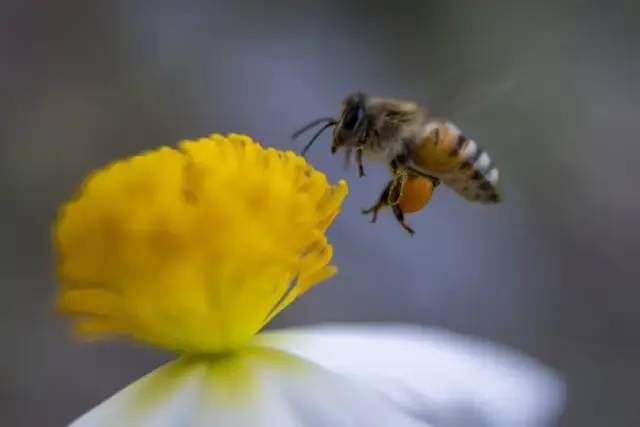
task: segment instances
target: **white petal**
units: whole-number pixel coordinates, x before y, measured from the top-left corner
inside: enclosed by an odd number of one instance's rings
[[[138,427],[257,427],[394,426],[419,427],[428,425],[409,416],[378,392],[343,377],[315,364],[277,350],[265,349],[248,350],[236,355],[216,358],[186,358],[167,364],[129,386],[101,404],[74,422],[71,427],[110,427],[115,426]]]
[[[289,352],[315,362],[336,372],[363,382],[385,394],[406,411],[438,426],[505,426],[532,427],[554,425],[564,405],[564,384],[555,374],[531,358],[487,342],[442,331],[403,325],[328,325],[263,333],[256,338],[260,344]]]

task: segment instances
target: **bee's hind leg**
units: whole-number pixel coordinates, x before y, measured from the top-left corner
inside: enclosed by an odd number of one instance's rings
[[[412,227],[407,224],[404,219],[404,213],[397,203],[393,205],[389,205],[388,201],[390,197],[390,192],[394,182],[392,179],[387,185],[376,203],[370,209],[362,209],[361,212],[363,215],[372,214],[371,223],[375,223],[376,222],[379,210],[387,206],[391,206],[393,212],[396,219],[405,230],[412,236],[416,233],[415,232]]]
[[[389,194],[393,181],[389,181],[389,183],[387,184],[379,197],[377,202],[371,207],[367,209],[362,209],[361,212],[364,215],[372,214],[371,223],[375,223],[377,221],[378,211],[388,205]]]
[[[412,236],[416,233],[415,232],[412,227],[409,226],[404,220],[404,214],[402,210],[399,206],[395,205],[392,208],[394,215],[396,219],[407,232]]]
[[[407,171],[408,171],[413,175],[420,176],[428,179],[431,181],[434,188],[439,186],[441,183],[441,179],[431,175],[423,172],[417,169],[410,166],[406,166]]]
[[[412,236],[416,233],[404,220],[404,213],[398,204],[403,192],[404,186],[408,178],[408,173],[406,169],[398,166],[394,161],[391,165],[393,173],[393,178],[389,185],[389,189],[387,201],[387,204],[392,207],[392,210],[396,219],[407,232]]]
[[[398,204],[407,178],[407,174],[404,170],[398,169],[394,173],[393,178],[388,183],[379,197],[377,202],[370,209],[364,209],[360,212],[364,215],[372,214],[371,223],[375,223],[377,219],[378,211],[384,207],[391,206],[393,210],[395,217],[408,232],[413,235],[414,231],[404,222],[404,214]]]

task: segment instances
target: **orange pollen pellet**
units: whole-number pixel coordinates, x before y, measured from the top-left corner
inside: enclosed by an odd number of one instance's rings
[[[413,213],[422,209],[430,200],[434,189],[432,181],[428,178],[412,176],[408,178],[404,186],[402,194],[399,200],[398,205],[404,213]]]

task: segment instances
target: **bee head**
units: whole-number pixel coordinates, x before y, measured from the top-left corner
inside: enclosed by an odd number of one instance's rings
[[[348,96],[343,102],[342,109],[339,120],[332,117],[323,117],[315,120],[309,123],[297,131],[292,135],[292,139],[295,139],[304,133],[320,124],[325,123],[312,137],[300,153],[304,156],[319,136],[329,127],[334,126],[333,136],[331,148],[331,152],[335,153],[341,146],[354,147],[363,143],[366,138],[367,130],[367,118],[365,109],[366,97],[363,93],[355,93]]]
[[[330,152],[335,153],[341,146],[354,147],[361,144],[366,138],[367,126],[367,119],[365,107],[366,101],[366,95],[359,93],[355,93],[348,96],[343,102],[343,107],[340,116],[333,133],[333,139]]]

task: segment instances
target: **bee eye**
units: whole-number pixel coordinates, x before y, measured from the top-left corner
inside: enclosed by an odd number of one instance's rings
[[[362,120],[364,115],[364,111],[362,107],[358,106],[346,111],[345,116],[342,123],[342,127],[347,130],[353,130]]]

